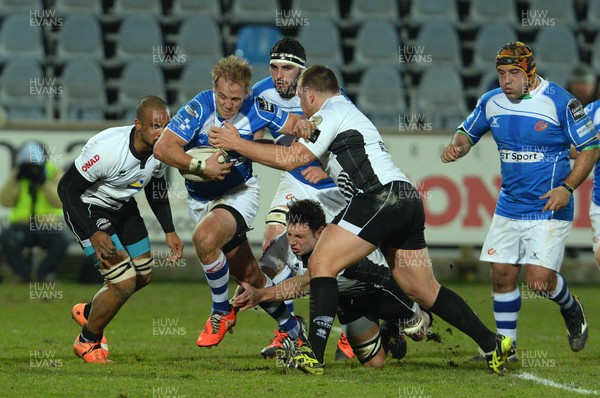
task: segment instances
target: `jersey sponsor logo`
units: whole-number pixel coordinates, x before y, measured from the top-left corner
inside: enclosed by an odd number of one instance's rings
[[[261,110],[267,112],[274,113],[274,108],[273,104],[267,101],[260,97],[257,98],[258,108]]]
[[[193,117],[196,118],[198,117],[198,115],[192,107],[188,104],[184,105],[184,108],[187,113]]]
[[[85,163],[81,168],[83,172],[87,172],[89,168],[90,168],[100,160],[100,156],[97,154],[96,154]]]
[[[491,121],[490,127],[492,127],[496,128],[500,127],[500,126],[498,122],[499,117],[492,117],[492,123]]]
[[[501,161],[509,163],[533,163],[542,161],[545,157],[543,153],[539,152],[518,152],[507,150],[501,150],[500,153]]]
[[[574,121],[576,122],[581,119],[586,115],[584,110],[580,102],[576,99],[571,99],[568,103],[568,108],[570,113],[573,118]]]
[[[535,130],[537,131],[541,131],[545,130],[548,126],[548,122],[547,122],[543,120],[539,120],[536,124],[535,126]]]
[[[108,219],[104,218],[99,218],[96,222],[96,227],[100,230],[104,230],[108,229],[111,225],[111,223]]]
[[[595,127],[592,121],[591,120],[588,122],[583,126],[578,128],[576,131],[579,137],[583,137],[589,133],[593,131],[594,132],[596,131]]]

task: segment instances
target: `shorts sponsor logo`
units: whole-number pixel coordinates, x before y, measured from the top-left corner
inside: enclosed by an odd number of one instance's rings
[[[100,218],[96,221],[96,225],[99,230],[104,230],[108,229],[111,225],[111,223],[108,219],[104,218]]]
[[[541,120],[536,123],[535,128],[536,131],[542,131],[546,129],[548,125],[548,122],[544,121],[545,120]]]
[[[543,153],[539,152],[517,152],[509,150],[501,150],[500,153],[501,161],[508,163],[534,163],[543,161],[545,157]]]
[[[333,318],[328,316],[317,316],[313,321],[313,323],[317,325],[323,327],[328,328],[330,329],[333,323]]]
[[[492,255],[496,253],[496,250],[493,248],[491,248],[487,251],[488,255]]]
[[[90,168],[100,160],[100,156],[97,154],[96,154],[85,163],[81,168],[83,172],[87,172],[89,168]]]

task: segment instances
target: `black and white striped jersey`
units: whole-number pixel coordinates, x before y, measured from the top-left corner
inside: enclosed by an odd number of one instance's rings
[[[350,101],[342,95],[336,95],[326,100],[319,111],[311,117],[317,129],[310,140],[300,139],[300,143],[304,145],[327,166],[327,171],[334,179],[342,192],[348,198],[360,193],[376,191],[386,184],[393,181],[403,181],[410,182],[403,172],[395,165],[377,129],[369,119]]]

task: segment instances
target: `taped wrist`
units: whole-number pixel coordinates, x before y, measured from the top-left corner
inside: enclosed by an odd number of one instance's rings
[[[199,176],[203,176],[206,167],[206,163],[204,160],[200,160],[195,158],[192,158],[192,159],[189,166],[189,170],[193,173]]]

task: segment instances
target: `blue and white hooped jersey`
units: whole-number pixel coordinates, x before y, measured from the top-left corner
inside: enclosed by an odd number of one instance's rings
[[[273,128],[278,133],[287,122],[288,114],[277,106],[263,99],[249,95],[242,105],[238,113],[230,119],[226,120],[217,115],[214,92],[212,90],[206,90],[197,95],[180,109],[166,127],[186,141],[185,150],[199,146],[210,146],[208,139],[208,133],[213,125],[221,127],[226,121],[237,127],[243,140],[254,140],[254,133],[266,127]],[[232,170],[223,181],[213,181],[201,183],[196,183],[186,180],[186,187],[191,197],[201,201],[206,201],[215,199],[230,189],[243,183],[252,177],[252,164],[251,160],[230,150],[229,155],[233,164]]]
[[[474,146],[489,129],[498,147],[501,164],[502,185],[496,208],[495,213],[508,218],[522,220],[556,219],[569,221],[573,220],[573,197],[566,207],[558,211],[541,212],[547,199],[540,199],[546,192],[561,185],[571,171],[569,156],[569,148],[572,143],[578,151],[599,147],[599,143],[593,123],[587,115],[579,101],[559,85],[540,78],[540,85],[524,99],[513,102],[507,98],[500,88],[489,91],[480,98],[475,109],[459,127],[459,131],[464,130]]]
[[[600,129],[600,100],[596,100],[585,107],[586,112],[592,121],[597,131]],[[593,183],[592,200],[593,203],[600,206],[600,161],[598,161],[595,166],[594,169]]]
[[[263,98],[268,101],[275,104],[288,113],[293,113],[303,115],[304,113],[300,105],[300,100],[298,96],[295,96],[291,98],[282,98],[278,93],[271,77],[266,78],[261,80],[254,85],[252,89],[252,95]],[[323,189],[332,188],[336,186],[335,182],[330,177],[315,184],[308,181],[302,176],[301,172],[308,167],[313,166],[321,167],[320,161],[316,160],[307,165],[299,167],[291,171],[290,174],[299,181],[305,184],[320,190]],[[269,128],[271,135],[275,138],[281,135],[281,134],[271,128]]]

